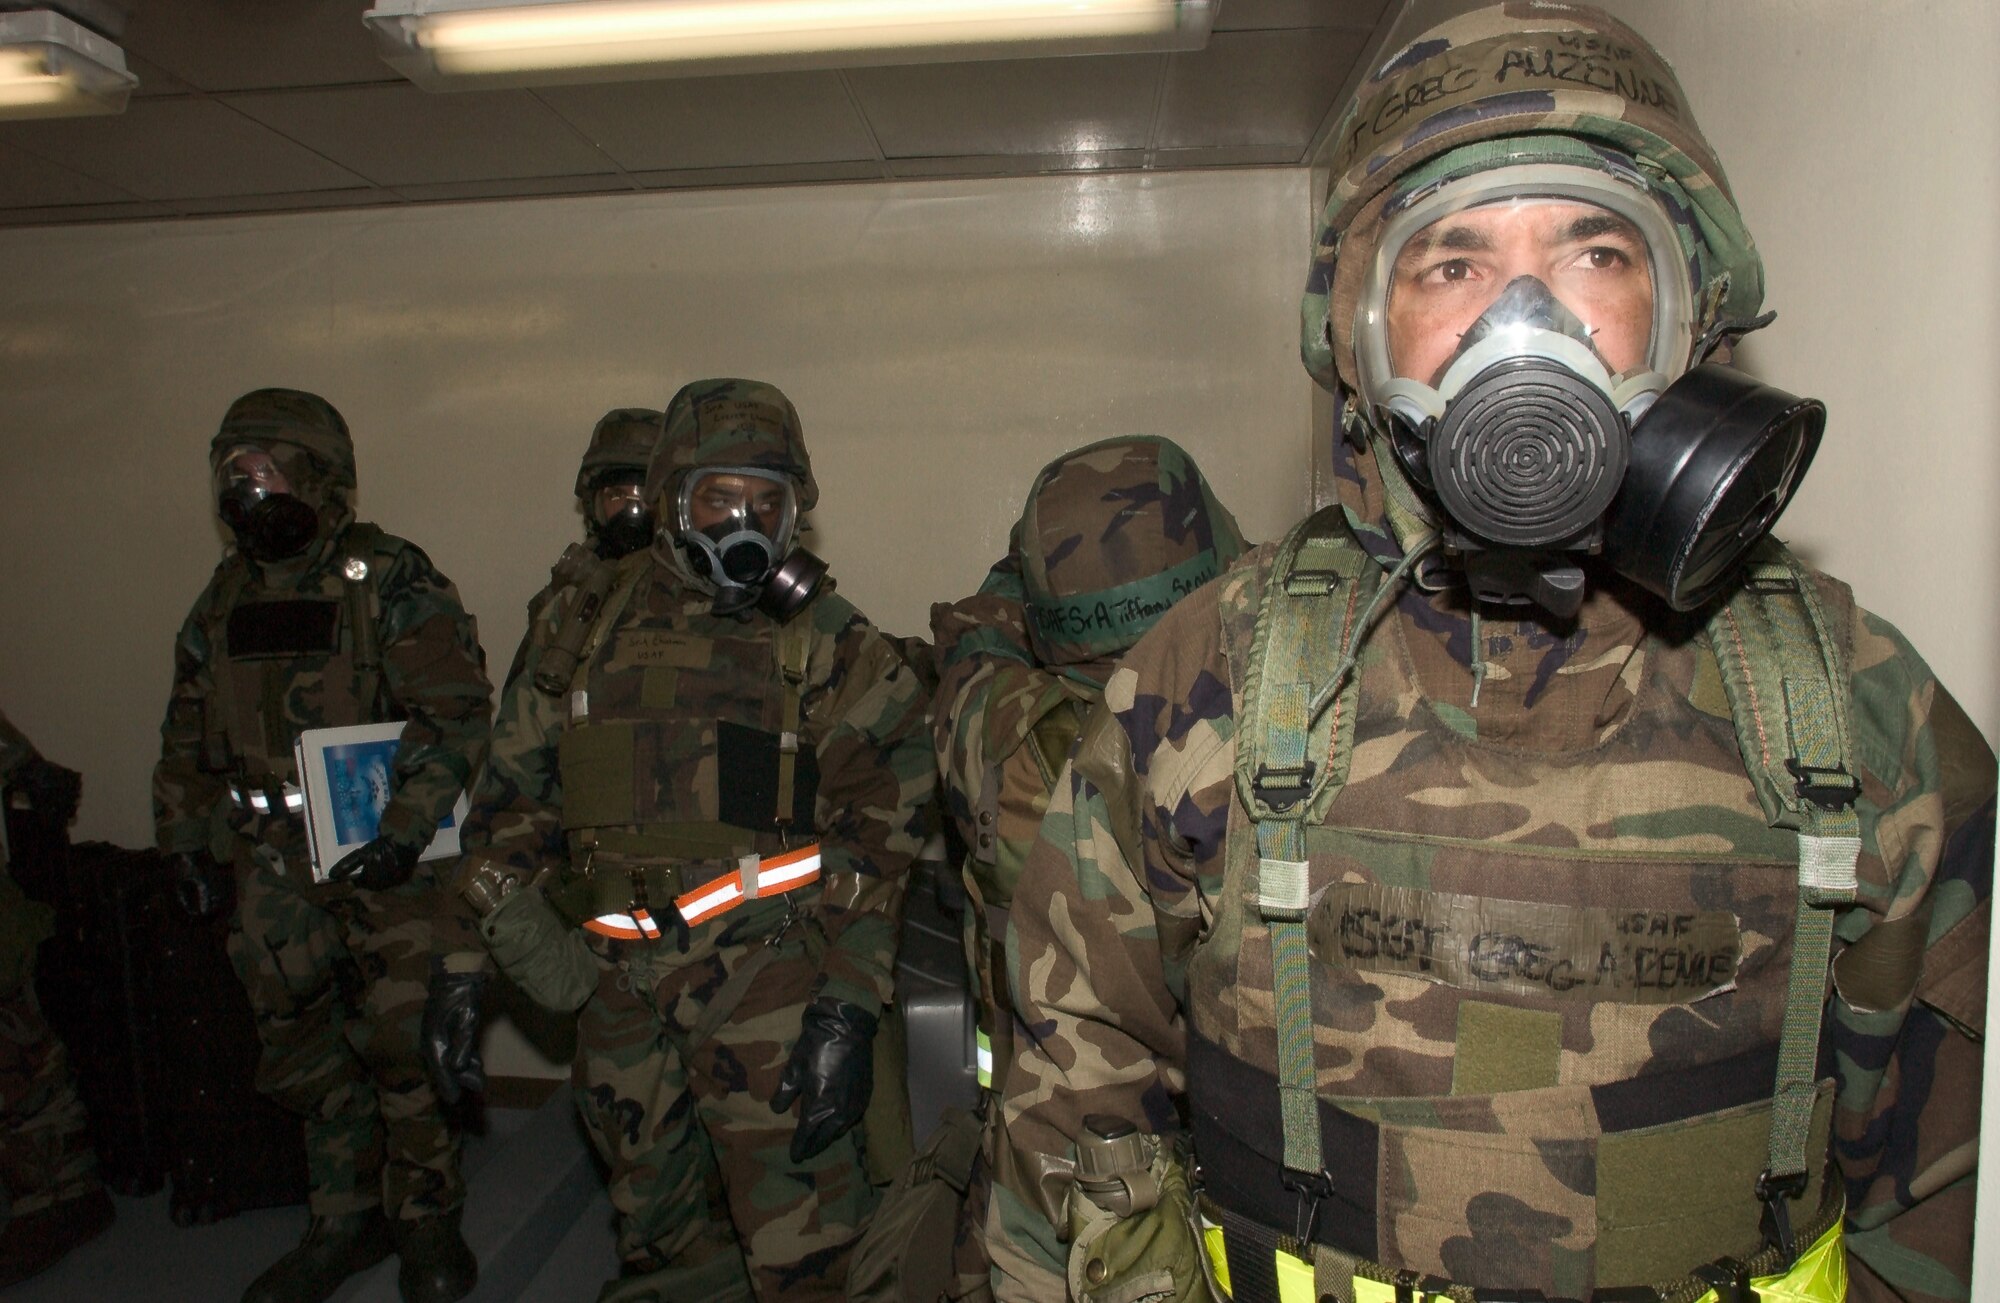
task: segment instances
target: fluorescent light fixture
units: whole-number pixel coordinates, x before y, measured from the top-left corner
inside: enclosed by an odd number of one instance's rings
[[[51,9],[0,12],[0,119],[122,113],[137,79],[127,69],[120,46]]]
[[[380,0],[363,15],[389,63],[420,86],[434,90],[960,60],[1198,49],[1205,44],[1220,0]]]

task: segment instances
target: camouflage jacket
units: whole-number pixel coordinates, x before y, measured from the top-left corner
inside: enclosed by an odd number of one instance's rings
[[[1475,1282],[1503,1273],[1560,1296],[1587,1296],[1611,1236],[1589,1192],[1610,1181],[1608,1133],[1644,1124],[1688,1083],[1732,1071],[1769,1095],[1767,1064],[1782,1013],[1763,992],[1787,965],[1795,840],[1764,825],[1701,626],[1614,586],[1593,592],[1572,631],[1493,618],[1478,631],[1484,695],[1472,706],[1473,627],[1451,595],[1404,590],[1362,642],[1348,781],[1306,839],[1315,912],[1340,895],[1372,962],[1341,961],[1318,936],[1310,974],[1317,1087],[1355,1219],[1374,1239],[1348,1250],[1375,1261]],[[1026,1039],[1008,1073],[990,1235],[999,1298],[1059,1298],[1064,1250],[1056,1239],[1084,1115],[1110,1112],[1162,1133],[1189,1126],[1189,1073],[1241,1112],[1276,1111],[1276,1047],[1268,934],[1223,885],[1250,827],[1233,776],[1242,669],[1275,548],[1266,545],[1175,609],[1121,662],[1068,781],[1057,790],[1017,894],[1047,907],[1014,910],[1007,960]],[[1994,758],[1973,726],[1894,628],[1851,607],[1854,754],[1862,771],[1860,901],[1839,915],[1822,1063],[1833,1063],[1832,1151],[1846,1195],[1853,1299],[1966,1297],[1993,832]],[[1369,907],[1366,895],[1397,886],[1440,899],[1540,903],[1573,918],[1626,905],[1659,916],[1733,915],[1743,992],[1726,983],[1670,1000],[1592,995],[1567,1003],[1531,945],[1515,947],[1509,984],[1480,989],[1484,974],[1416,975],[1430,920]]]
[[[721,733],[775,735],[781,706],[777,625],[759,613],[742,620],[710,614],[711,600],[645,552],[617,562],[635,584],[609,627],[598,631],[595,652],[573,680],[577,691],[549,695],[534,686],[535,671],[567,608],[567,593],[544,604],[501,695],[492,760],[477,792],[463,843],[466,850],[532,873],[547,867],[569,878],[573,848],[564,828],[587,825],[605,837],[685,824],[736,823],[725,767],[737,775]],[[905,875],[921,844],[924,811],[936,782],[925,743],[926,695],[894,644],[843,598],[828,590],[794,618],[809,622],[799,742],[818,770],[811,819],[823,860],[813,917],[826,941],[823,992],[874,1011],[891,999]],[[579,691],[592,726],[611,720],[629,732],[616,791],[596,791],[591,800],[622,802],[630,822],[614,828],[566,803],[564,741],[587,730],[571,717]],[[709,924],[686,925],[666,902],[651,903],[669,943],[689,953],[779,926],[789,898],[772,897],[746,903]],[[717,867],[694,858],[594,851],[598,876],[610,868],[662,863],[703,873]],[[777,849],[777,837],[762,830],[753,842],[761,853]]]
[[[374,534],[366,561],[381,669],[371,676],[358,663],[344,567],[352,559],[347,547],[321,545],[295,566],[265,568],[233,552],[221,562],[176,637],[174,677],[153,784],[157,845],[167,853],[206,849],[227,863],[237,833],[294,851],[303,837],[297,819],[258,816],[233,808],[226,785],[233,776],[256,783],[293,780],[292,743],[302,730],[400,719],[406,721],[380,832],[406,845],[424,846],[487,756],[491,691],[475,626],[450,582],[417,546],[394,536],[349,525],[338,542]]]
[[[11,996],[32,974],[37,946],[53,933],[53,912],[50,906],[28,899],[9,872],[5,844],[0,840],[0,998]],[[11,779],[18,767],[36,753],[33,745],[4,714],[0,712],[0,785]]]
[[[35,753],[32,744],[4,714],[0,712],[0,782],[10,778],[17,767]]]

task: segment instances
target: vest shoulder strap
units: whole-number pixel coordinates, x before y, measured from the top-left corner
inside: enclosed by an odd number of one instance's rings
[[[351,631],[355,670],[358,682],[357,699],[376,711],[382,687],[382,659],[379,628],[378,557],[383,531],[373,523],[353,521],[342,533],[337,552]]]

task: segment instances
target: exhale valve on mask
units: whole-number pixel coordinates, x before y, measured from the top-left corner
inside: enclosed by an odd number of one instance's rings
[[[1748,550],[1771,529],[1810,462],[1824,428],[1825,410],[1816,400],[1798,399],[1716,364],[1697,367],[1670,385],[1652,370],[1615,377],[1590,343],[1590,331],[1537,278],[1523,275],[1510,282],[1465,335],[1435,388],[1400,378],[1383,387],[1389,442],[1408,477],[1442,509],[1444,543],[1462,556],[1468,583],[1480,601],[1533,603],[1563,618],[1576,613],[1584,594],[1583,556],[1600,553],[1611,568],[1685,611],[1702,606],[1724,586]]]

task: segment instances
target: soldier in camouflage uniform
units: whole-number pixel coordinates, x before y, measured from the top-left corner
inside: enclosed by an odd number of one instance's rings
[[[474,625],[449,582],[418,547],[355,519],[349,503],[357,481],[347,424],[322,397],[270,388],[236,400],[211,444],[218,512],[237,538],[181,628],[153,793],[158,844],[177,866],[177,899],[196,917],[234,907],[228,949],[249,996],[262,1044],[258,1088],[305,1120],[312,1218],[304,1242],[252,1283],[245,1300],[324,1299],[353,1273],[398,1251],[404,1299],[446,1300],[470,1291],[477,1268],[457,1228],[465,1191],[459,1172],[459,1137],[442,1116],[417,1043],[431,969],[437,886],[432,867],[417,859],[486,756],[490,695]],[[293,743],[303,729],[406,720],[378,836],[314,879],[294,770]]]
[[[838,1298],[850,1249],[874,1201],[856,1131],[870,1092],[870,1040],[891,990],[903,886],[934,786],[922,690],[891,642],[828,586],[794,582],[810,555],[795,547],[797,522],[818,496],[794,407],[770,384],[728,379],[690,383],[672,399],[644,491],[663,527],[653,548],[618,559],[601,589],[587,575],[547,604],[501,697],[494,756],[469,819],[463,893],[498,964],[533,998],[559,1011],[581,1008],[574,1079],[587,1127],[606,1162],[619,1223],[620,1278],[604,1286],[603,1299]],[[579,609],[586,615],[573,642],[563,632]]]
[[[52,934],[52,911],[21,893],[0,854],[0,1289],[44,1269],[112,1222],[113,1208],[100,1182],[87,1119],[68,1066],[65,1050],[44,1019],[34,989],[37,947]],[[4,715],[0,713],[0,792],[24,794],[30,805],[65,826],[74,815],[80,790],[78,774],[44,760]]]
[[[966,952],[978,1014],[979,1084],[995,1092],[994,1069],[1012,1057],[1013,1013],[1005,988],[1004,944],[1014,888],[1067,754],[1119,656],[1180,599],[1210,580],[1245,550],[1238,528],[1185,451],[1168,439],[1134,436],[1106,440],[1063,455],[1038,473],[1013,536],[1014,545],[974,596],[932,608],[933,630],[943,665],[932,729],[946,803],[968,855],[962,872],[967,893]],[[993,1125],[988,1124],[986,1155],[972,1177],[958,1249],[954,1297],[984,1292],[988,1275],[983,1234]]]
[[[1441,488],[1461,467],[1432,456],[1457,417],[1393,404],[1452,388],[1454,358],[1492,337],[1467,325],[1507,297],[1538,302],[1521,335],[1562,334],[1573,369],[1637,376],[1665,343],[1670,381],[1730,335],[1761,323],[1762,268],[1672,73],[1636,32],[1586,8],[1512,0],[1446,21],[1379,69],[1346,114],[1304,307],[1307,368],[1343,400],[1337,503],[1175,608],[1119,664],[1018,884],[1008,957],[1025,1040],[1009,1070],[990,1233],[1001,1299],[1100,1298],[1145,1265],[1174,1266],[1179,1298],[1413,1300],[1515,1297],[1706,1301],[1968,1298],[1995,787],[1992,751],[1898,632],[1767,538],[1694,591],[1643,580],[1597,555],[1537,556],[1511,578],[1486,567]],[[1149,1203],[1120,1172],[1155,1154],[1120,1129],[1191,1139],[1200,1178],[1200,1249],[1144,1248],[1101,1226],[1166,1226],[1107,1209],[1106,1191]],[[1623,320],[1576,287],[1599,278],[1658,307],[1680,292],[1686,315],[1621,359]],[[1521,244],[1561,255],[1514,281]],[[1467,295],[1405,332],[1432,292]],[[1533,606],[1472,598],[1515,582]],[[1559,323],[1589,312],[1588,343]],[[1453,209],[1461,195],[1514,196]]]

